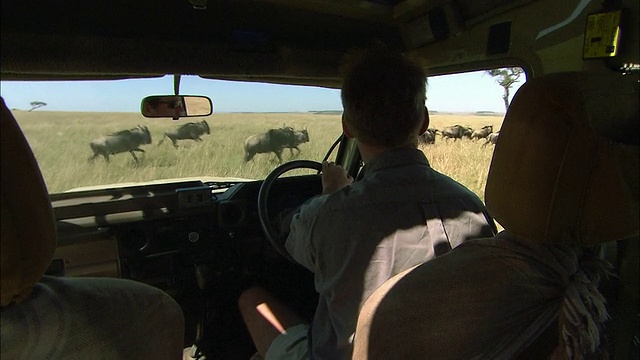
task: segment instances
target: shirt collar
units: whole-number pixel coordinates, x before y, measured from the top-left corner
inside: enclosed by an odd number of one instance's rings
[[[421,150],[414,148],[401,148],[386,151],[382,154],[366,163],[362,170],[365,171],[364,176],[374,173],[381,170],[406,166],[408,165],[419,164],[430,166],[425,154]]]

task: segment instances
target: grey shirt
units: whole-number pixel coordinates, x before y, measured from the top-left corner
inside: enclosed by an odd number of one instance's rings
[[[306,203],[293,218],[285,246],[295,260],[315,274],[315,287],[319,294],[319,303],[310,329],[311,355],[315,359],[337,359],[350,357],[352,349],[351,345],[360,307],[372,292],[388,279],[400,272],[439,256],[469,239],[494,236],[496,229],[482,202],[474,193],[455,181],[431,168],[423,152],[417,149],[397,149],[385,153],[366,164],[362,179],[332,194],[319,196]]]

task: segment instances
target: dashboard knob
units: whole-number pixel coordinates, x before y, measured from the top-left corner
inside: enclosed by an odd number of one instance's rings
[[[190,232],[188,235],[188,240],[192,243],[196,243],[199,239],[200,237],[198,232]]]

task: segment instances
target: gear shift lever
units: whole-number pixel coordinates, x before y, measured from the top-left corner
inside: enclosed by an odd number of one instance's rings
[[[207,290],[210,286],[212,281],[212,272],[208,265],[202,263],[197,265],[196,265],[194,273],[197,283],[197,285],[200,290],[204,308],[201,313],[201,317],[197,325],[197,329],[195,343],[192,349],[192,357],[197,358],[203,355],[203,349],[206,348],[202,343],[205,338],[204,334],[207,321],[209,315],[208,314]]]
[[[205,264],[198,264],[195,269],[195,275],[197,282],[199,288],[204,291],[208,288],[210,284],[212,279],[210,267]]]

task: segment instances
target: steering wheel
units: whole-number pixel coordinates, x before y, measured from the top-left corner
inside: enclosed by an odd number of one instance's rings
[[[281,165],[273,170],[264,180],[260,188],[258,196],[258,215],[262,229],[266,237],[275,249],[284,257],[295,263],[297,263],[291,256],[286,249],[284,245],[287,237],[277,231],[271,222],[268,213],[268,199],[270,191],[274,183],[280,176],[286,172],[294,169],[305,168],[316,170],[319,172],[322,170],[322,164],[316,161],[304,160],[295,160]]]

